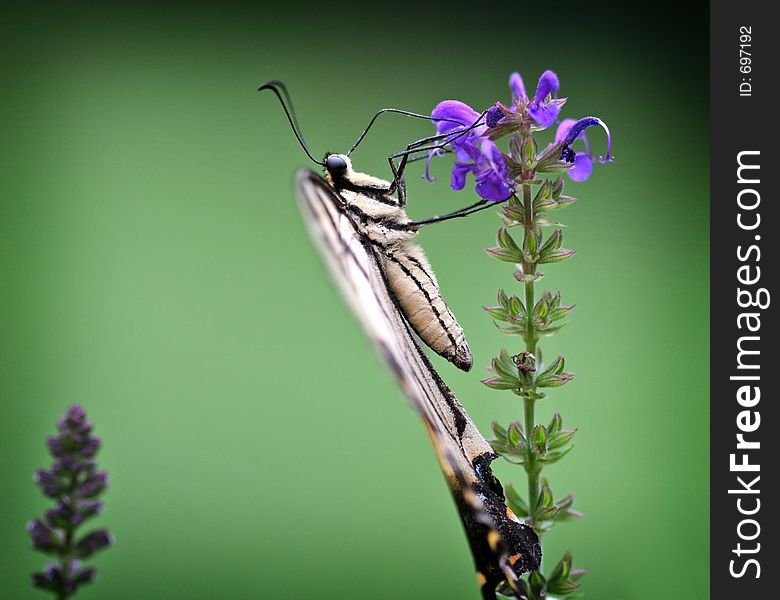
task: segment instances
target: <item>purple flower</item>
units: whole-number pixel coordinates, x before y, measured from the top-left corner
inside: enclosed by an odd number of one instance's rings
[[[32,541],[32,545],[34,549],[47,553],[57,553],[60,549],[62,541],[61,537],[59,533],[39,519],[36,519],[27,524],[27,530],[31,537]]]
[[[56,564],[47,564],[45,571],[32,573],[31,578],[33,585],[38,588],[50,591],[60,597],[66,597],[75,593],[80,585],[92,582],[94,580],[96,573],[95,569],[91,567],[82,567],[79,561],[73,559],[64,569],[62,565]]]
[[[448,144],[457,151],[476,137],[480,137],[485,134],[487,127],[483,124],[477,125],[481,115],[465,103],[455,100],[446,100],[438,103],[431,114],[431,118],[437,129],[437,134],[453,133],[452,137],[446,138]],[[467,128],[467,134],[460,133]]]
[[[493,142],[486,137],[487,125],[479,122],[481,115],[465,103],[454,100],[447,100],[438,104],[432,112],[432,120],[437,128],[437,133],[442,134],[453,133],[444,140],[455,152],[457,160],[454,165],[451,178],[451,186],[454,191],[464,189],[467,173],[473,173],[477,182],[475,190],[482,198],[492,201],[504,201],[512,194],[504,156]],[[429,164],[433,156],[442,154],[438,151],[433,151],[429,154],[426,169],[426,179],[433,181],[429,174]]]
[[[113,538],[109,532],[105,529],[98,529],[88,534],[78,541],[75,548],[78,556],[83,558],[88,557],[100,550],[109,546],[113,543]]]
[[[78,487],[79,495],[84,498],[90,498],[99,494],[104,490],[105,490],[108,484],[108,476],[106,472],[102,471],[90,474]]]
[[[497,126],[504,117],[512,115],[521,120],[525,112],[539,127],[546,128],[552,125],[560,113],[561,107],[567,100],[554,97],[560,86],[557,75],[552,70],[547,70],[540,77],[533,98],[529,99],[522,78],[519,73],[515,72],[510,75],[509,84],[512,95],[512,106],[508,107],[499,102],[489,110],[486,116],[486,125],[491,128]]]
[[[572,180],[580,182],[585,180],[591,175],[594,164],[593,156],[589,142],[584,132],[588,128],[594,126],[601,126],[607,134],[607,153],[605,157],[598,157],[601,164],[615,161],[611,154],[611,135],[609,129],[603,121],[595,117],[586,117],[577,121],[573,119],[564,119],[556,130],[555,143],[561,143],[561,159],[573,165],[567,173]],[[578,139],[583,139],[585,151],[573,151],[572,144]]]
[[[507,169],[503,155],[495,144],[487,138],[482,138],[479,149],[476,144],[464,145],[462,152],[468,154],[469,162],[456,161],[454,165],[451,180],[451,186],[453,190],[464,189],[467,173],[473,173],[477,182],[475,190],[479,196],[485,199],[498,202],[506,200],[512,194],[512,190],[508,182]]]
[[[97,514],[102,508],[102,502],[96,498],[107,486],[107,473],[96,469],[94,457],[100,447],[100,439],[92,435],[92,425],[87,419],[82,407],[74,404],[58,423],[58,435],[47,438],[47,447],[56,461],[49,469],[38,469],[33,478],[45,495],[55,499],[57,505],[44,513],[44,518],[31,521],[27,527],[34,549],[61,556],[62,563],[48,565],[44,571],[32,574],[32,585],[52,592],[60,598],[69,597],[77,591],[80,585],[91,582],[95,576],[95,568],[84,567],[77,561],[69,561],[66,557],[87,557],[113,543],[113,539],[106,529],[95,530],[76,542],[76,529],[86,520]]]

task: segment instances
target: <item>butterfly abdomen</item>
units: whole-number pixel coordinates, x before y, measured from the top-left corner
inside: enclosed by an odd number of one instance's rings
[[[408,242],[382,252],[383,267],[390,287],[406,319],[417,334],[430,348],[462,370],[468,371],[472,367],[473,359],[462,329],[442,297],[434,274],[422,250],[415,244]]]

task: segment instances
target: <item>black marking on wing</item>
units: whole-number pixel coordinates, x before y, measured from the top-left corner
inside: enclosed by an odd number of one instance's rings
[[[496,456],[415,341],[410,327],[403,317],[382,270],[374,247],[359,231],[355,223],[344,209],[342,200],[324,181],[311,171],[302,171],[297,175],[297,186],[309,227],[322,244],[321,248],[352,307],[422,418],[433,444],[463,522],[476,567],[484,582],[481,586],[483,598],[494,600],[496,586],[505,579],[520,598],[525,596],[519,576],[526,571],[538,569],[541,557],[538,539],[533,529],[517,521],[506,506],[501,484],[491,472],[490,463]]]

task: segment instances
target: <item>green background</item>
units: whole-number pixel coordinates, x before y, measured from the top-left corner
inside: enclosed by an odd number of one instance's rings
[[[550,266],[543,284],[578,306],[570,325],[543,346],[548,356],[564,352],[577,380],[538,405],[545,421],[557,410],[579,431],[575,451],[547,472],[557,496],[572,491],[587,518],[555,529],[544,541],[548,567],[568,548],[590,573],[582,582],[587,599],[705,598],[708,594],[708,138],[705,5],[688,5],[685,18],[659,3],[630,16],[627,6],[546,4],[295,4],[269,9],[250,6],[36,4],[5,9],[0,40],[2,67],[0,181],[0,597],[43,598],[28,586],[28,573],[46,560],[29,550],[24,524],[47,505],[30,480],[35,467],[49,464],[43,441],[69,403],[83,403],[105,443],[99,460],[112,476],[101,521],[115,532],[116,546],[96,559],[100,580],[79,597],[120,599],[303,598],[477,598],[466,541],[425,432],[331,285],[306,235],[292,195],[292,171],[307,164],[274,98],[254,91],[265,79],[284,78],[292,90],[306,136],[317,154],[346,150],[376,108],[392,106],[427,112],[442,98],[459,98],[479,108],[508,98],[507,75],[518,68],[531,88],[545,67],[560,74],[566,116],[600,115],[614,131],[616,164],[598,168],[589,182],[566,186],[580,201],[562,214],[567,246],[579,252],[571,262]],[[497,287],[513,288],[512,267],[490,259],[481,249],[492,244],[498,220],[490,212],[427,229],[420,235],[448,301],[464,327],[475,357],[475,371],[464,375],[437,358],[442,373],[483,431],[521,416],[518,399],[480,386],[481,369],[502,346],[518,350],[518,340],[499,335],[480,306],[493,303]],[[425,122],[391,116],[380,123],[353,157],[357,168],[387,177],[386,155],[432,130]],[[473,191],[449,192],[446,160],[434,167],[440,183],[430,186],[410,171],[410,212],[414,218],[445,212],[474,201]],[[495,462],[503,481],[524,481],[519,469]]]

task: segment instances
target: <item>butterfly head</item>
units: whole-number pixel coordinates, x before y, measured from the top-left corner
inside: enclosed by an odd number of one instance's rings
[[[351,168],[351,161],[345,154],[326,154],[325,161],[325,169],[332,179],[337,180],[343,179]]]

